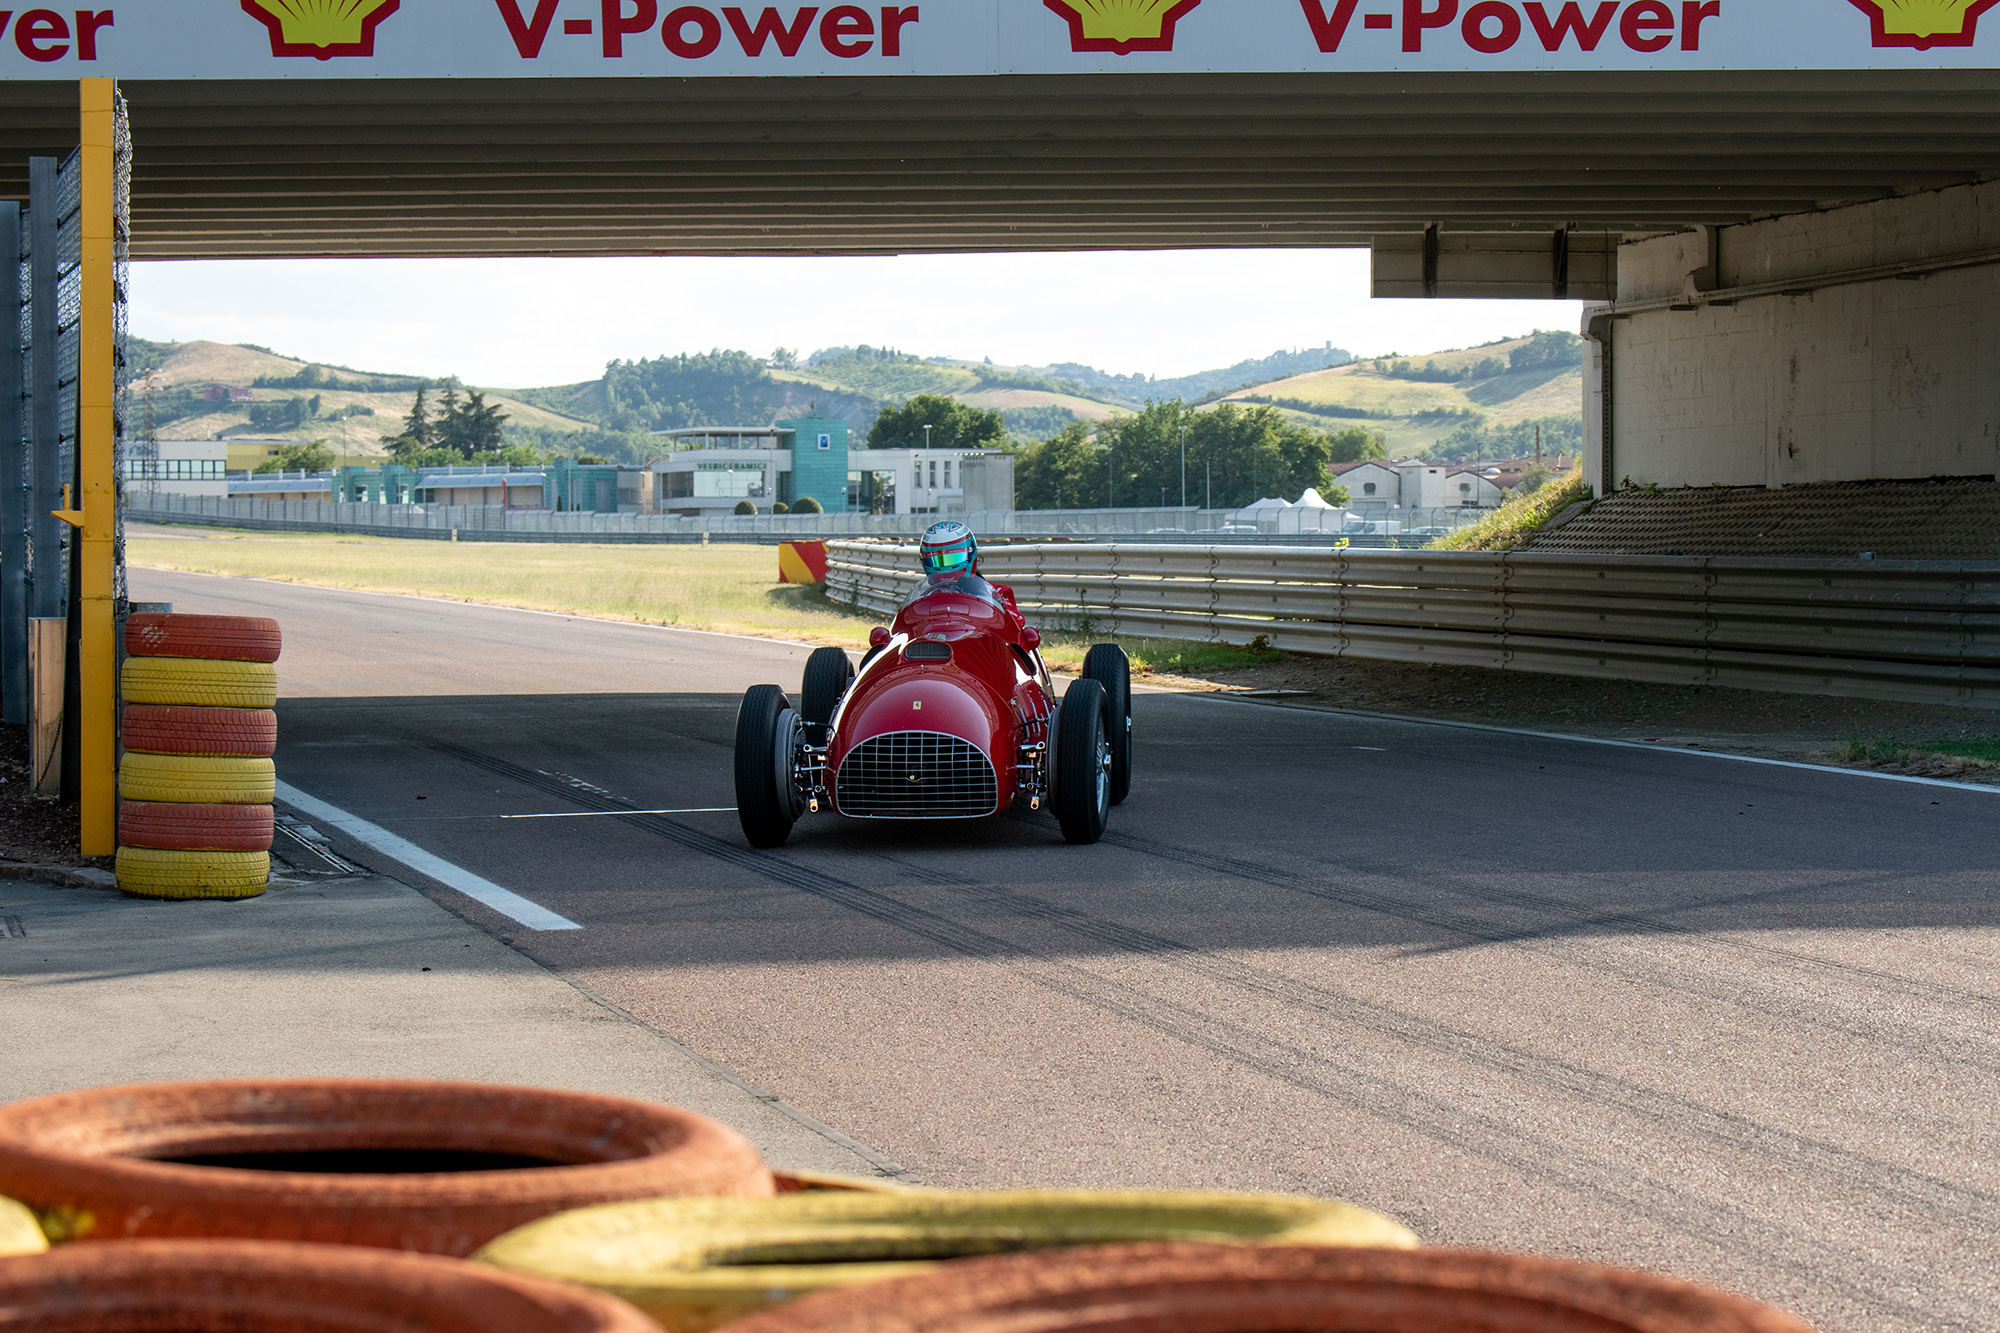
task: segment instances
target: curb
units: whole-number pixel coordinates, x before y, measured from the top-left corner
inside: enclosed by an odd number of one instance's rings
[[[82,867],[0,862],[0,880],[33,881],[68,887],[117,889],[116,877],[113,872],[90,867]]]

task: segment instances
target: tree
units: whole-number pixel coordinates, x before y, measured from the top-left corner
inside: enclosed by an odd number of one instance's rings
[[[1092,507],[1102,503],[1105,463],[1103,451],[1091,438],[1091,423],[1073,421],[1053,436],[1018,452],[1015,464],[1016,501],[1021,509],[1038,510]]]
[[[733,513],[737,515],[754,515],[758,512],[755,503],[749,499],[745,498],[738,501],[733,508]]]
[[[797,369],[797,350],[780,346],[775,348],[770,358],[770,364],[773,368],[789,370]]]
[[[791,508],[791,512],[816,514],[824,512],[823,507],[819,501],[810,496],[804,496],[795,501]]]
[[[264,461],[254,470],[259,473],[300,471],[315,472],[331,470],[335,466],[336,457],[323,439],[282,445],[277,455]]]
[[[945,395],[918,393],[899,408],[883,407],[868,433],[865,448],[917,448],[928,447],[958,449],[986,449],[1003,447],[1008,433],[1000,412],[971,407]]]
[[[502,450],[502,425],[507,416],[498,406],[486,404],[482,391],[471,390],[465,399],[441,424],[445,438],[442,442],[462,450],[474,457]]]
[[[781,514],[790,512],[790,507],[786,502],[780,501],[775,501],[771,510],[772,514]]]
[[[414,440],[419,449],[430,446],[435,440],[434,430],[428,414],[426,400],[426,386],[420,385],[417,390],[413,406],[404,423],[404,437]]]
[[[1328,467],[1337,453],[1380,457],[1381,441],[1364,430],[1352,427],[1334,436],[1297,424],[1271,406],[1240,407],[1232,402],[1195,412],[1178,400],[1148,403],[1139,413],[1097,425],[1095,445],[1088,442],[1089,427],[1079,422],[1016,458],[1016,491],[1022,508],[1055,508],[1058,488],[1065,508],[1134,507],[1156,504],[1163,489],[1171,504],[1182,496],[1182,439],[1185,431],[1187,502],[1198,506],[1211,495],[1216,507],[1235,508],[1272,494],[1293,500],[1308,487],[1316,488],[1332,503],[1344,503],[1345,491],[1333,483]]]
[[[1327,437],[1330,463],[1348,463],[1387,459],[1386,437],[1360,426],[1351,426],[1331,433]]]

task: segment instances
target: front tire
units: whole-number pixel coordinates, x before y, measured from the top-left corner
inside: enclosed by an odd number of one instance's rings
[[[1105,830],[1111,799],[1111,750],[1106,726],[1107,704],[1103,686],[1095,680],[1079,679],[1068,687],[1057,716],[1056,779],[1053,806],[1064,837],[1071,844],[1091,844],[1099,840]]]
[[[1113,805],[1120,804],[1129,793],[1131,777],[1131,696],[1129,676],[1129,661],[1123,649],[1115,644],[1097,644],[1088,649],[1080,676],[1099,682],[1105,690],[1110,745],[1112,758],[1110,800]]]
[[[827,728],[838,704],[856,673],[845,651],[835,647],[821,647],[812,652],[804,669],[799,710],[802,722],[809,728],[808,737],[823,745],[829,743]]]
[[[763,684],[748,689],[739,711],[735,738],[734,769],[737,810],[744,835],[753,847],[771,848],[783,845],[806,804],[793,779],[792,758],[801,723],[780,686]]]

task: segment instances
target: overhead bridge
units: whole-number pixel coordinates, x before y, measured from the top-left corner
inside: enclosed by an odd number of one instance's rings
[[[136,258],[703,254],[834,254],[1130,248],[1371,246],[1403,256],[1399,295],[1423,295],[1422,238],[1440,223],[1435,295],[1554,295],[1554,232],[1567,231],[1575,298],[1610,294],[1606,255],[1620,237],[1816,209],[1958,184],[2000,171],[2000,71],[1875,70],[1830,71],[1295,72],[771,78],[121,80],[134,132],[133,253]],[[64,152],[76,142],[73,82],[0,82],[0,196],[25,197],[27,157]],[[1482,253],[1533,257],[1497,262],[1504,292],[1472,291]]]

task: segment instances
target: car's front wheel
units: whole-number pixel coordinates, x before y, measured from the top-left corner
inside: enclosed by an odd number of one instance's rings
[[[740,823],[747,840],[756,848],[780,847],[807,805],[793,777],[794,758],[802,722],[780,687],[764,683],[749,688],[739,709],[734,750],[735,789]]]
[[[1079,679],[1068,687],[1057,715],[1054,763],[1056,767],[1053,806],[1064,837],[1070,844],[1096,843],[1104,832],[1111,803],[1111,751],[1107,726],[1107,703],[1104,689],[1097,680]]]

